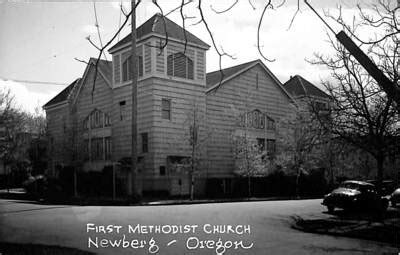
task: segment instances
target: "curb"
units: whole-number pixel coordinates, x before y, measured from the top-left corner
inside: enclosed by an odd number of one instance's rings
[[[338,236],[368,240],[385,243],[392,245],[395,247],[400,247],[400,227],[393,222],[391,224],[374,222],[365,220],[357,221],[350,221],[334,219],[307,219],[297,216],[293,216],[292,221],[291,228],[301,231],[311,233]],[[327,227],[318,227],[318,223],[327,224]],[[313,225],[317,221],[317,226]]]

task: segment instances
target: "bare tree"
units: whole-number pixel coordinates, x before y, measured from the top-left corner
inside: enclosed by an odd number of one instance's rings
[[[244,100],[238,104],[238,109],[232,108],[233,112],[232,113],[240,128],[233,133],[232,137],[235,160],[235,170],[239,175],[247,178],[248,197],[252,197],[252,178],[259,177],[267,175],[273,164],[269,159],[266,136],[258,140],[254,133],[253,114],[259,114],[260,124],[258,128],[263,129],[266,133],[268,117],[267,117],[266,113],[263,113],[256,109],[252,102],[256,93],[249,89],[239,96]]]
[[[258,144],[256,139],[249,136],[249,134],[246,130],[240,135],[236,135],[233,139],[235,144],[235,148],[236,172],[240,175],[247,178],[248,197],[250,198],[252,195],[251,189],[252,191],[251,179],[254,177],[259,177],[267,175],[268,171],[268,166],[267,153],[264,149],[262,145]]]
[[[325,136],[323,130],[317,121],[314,120],[310,114],[308,103],[294,110],[287,116],[279,121],[277,131],[278,129],[278,146],[279,150],[276,157],[276,164],[286,169],[295,173],[296,177],[296,196],[299,196],[299,184],[301,175],[307,173],[309,169],[317,168],[318,164],[318,153],[326,145],[324,140]]]
[[[25,146],[23,146],[25,139],[24,134],[26,130],[26,114],[17,108],[14,103],[14,97],[9,89],[5,89],[0,91],[0,129],[1,133],[0,142],[0,157],[3,162],[3,166],[5,170],[9,169],[8,167],[18,162],[23,160],[25,155]],[[9,179],[11,172],[6,173]],[[7,187],[9,188],[9,184]]]
[[[345,31],[349,33],[358,44],[360,48],[364,48],[368,55],[363,57],[363,54],[349,41],[345,46],[348,50],[355,48],[351,53],[355,56],[359,62],[377,82],[377,84],[397,105],[398,111],[400,115],[400,93],[399,70],[400,61],[399,57],[400,45],[400,7],[396,1],[386,0],[380,0],[365,8],[359,4],[357,5],[359,17],[353,17],[352,22],[346,22],[343,16],[341,7],[339,6],[337,14],[333,14],[330,12],[325,12],[325,15],[337,24],[341,25]],[[360,33],[363,30],[368,30],[368,37]],[[343,34],[337,36],[338,39],[343,38]],[[369,63],[368,56],[374,63]],[[373,68],[376,64],[377,69]],[[356,53],[358,50],[360,54]]]
[[[366,71],[360,64],[342,45],[329,37],[329,45],[334,50],[334,54],[330,56],[326,56],[322,54],[315,54],[315,59],[310,63],[321,65],[329,69],[332,76],[332,80],[322,82],[332,100],[333,106],[330,113],[332,122],[330,122],[332,134],[357,147],[369,153],[376,159],[377,167],[377,174],[378,186],[380,186],[383,176],[383,164],[391,147],[395,145],[400,130],[398,127],[399,117],[396,113],[396,106],[392,98],[385,93],[378,84]],[[377,56],[373,59],[379,67],[386,73],[398,81],[398,42],[394,48],[392,44],[372,44],[369,50],[373,56]],[[323,126],[327,128],[325,121],[319,121]],[[321,116],[317,114],[315,116],[321,120]],[[355,28],[353,28],[353,35],[355,32]]]
[[[209,130],[206,130],[205,125],[205,112],[203,108],[195,101],[193,101],[191,109],[187,113],[187,117],[184,123],[184,128],[186,131],[186,139],[190,146],[190,151],[191,155],[189,159],[185,162],[188,169],[189,177],[189,189],[190,199],[193,200],[194,198],[195,184],[195,178],[203,173],[199,172],[207,166],[207,159],[205,159],[205,152],[208,140],[211,134]]]

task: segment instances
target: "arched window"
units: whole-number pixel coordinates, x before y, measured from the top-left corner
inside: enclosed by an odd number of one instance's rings
[[[122,64],[122,81],[125,82],[131,80],[132,80],[131,63],[131,61],[132,57],[130,56],[124,60]],[[143,75],[143,57],[141,56],[137,56],[137,61],[138,61],[137,65],[138,69],[138,77],[144,76]]]
[[[83,121],[83,129],[86,130],[90,129],[101,128],[106,127],[111,125],[111,120],[109,116],[101,111],[97,109],[94,109]]]
[[[181,52],[173,54],[167,56],[167,74],[173,76],[190,79],[193,79],[194,75],[194,71],[193,60],[192,60]]]
[[[275,130],[275,121],[270,117],[260,111],[260,110],[256,109],[240,116],[240,121],[239,125],[243,127],[247,127],[259,129],[263,129],[267,128],[269,130]]]

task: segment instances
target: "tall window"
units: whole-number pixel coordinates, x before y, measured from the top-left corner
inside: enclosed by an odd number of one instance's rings
[[[267,151],[270,156],[271,156],[275,155],[276,151],[276,141],[273,139],[267,139]]]
[[[126,101],[124,100],[125,101],[121,101],[120,100],[119,105],[120,119],[122,122],[123,118],[125,111]]]
[[[128,58],[123,61],[122,66],[122,81],[125,82],[131,80],[132,80],[131,64],[132,58],[130,55]],[[138,61],[137,65],[138,69],[138,75],[139,77],[143,76],[143,57],[141,56],[137,56],[137,61]]]
[[[193,61],[185,55],[184,54],[179,52],[174,54],[168,55],[167,60],[167,74],[173,76],[190,79],[193,79],[194,74],[194,70]]]
[[[92,139],[91,140],[91,159],[94,160],[99,160],[103,159],[103,138],[94,138]]]
[[[265,139],[263,138],[257,138],[257,142],[258,148],[261,150],[259,151],[264,151],[265,149]]]
[[[259,80],[258,73],[256,73],[256,89],[260,88],[259,87]]]
[[[111,137],[105,137],[104,140],[105,148],[104,146],[105,154],[105,159],[107,160],[111,159],[112,152],[111,151]]]
[[[165,176],[166,174],[166,167],[164,166],[160,166],[159,168],[159,172],[160,176]]]
[[[270,130],[275,130],[276,126],[275,127],[275,122],[272,118],[268,117],[267,118],[267,129]]]
[[[143,153],[147,153],[148,151],[148,133],[143,133],[141,134],[142,140],[142,151]]]
[[[169,99],[164,99],[163,97],[162,102],[162,117],[163,119],[167,119],[170,120],[171,118],[171,100]]]
[[[90,150],[89,145],[89,139],[85,139],[83,142],[83,158],[86,160],[90,159],[89,158],[89,154]]]
[[[111,158],[112,152],[111,141],[111,137],[95,137],[97,138],[92,138],[84,140],[84,150],[85,156],[90,154],[91,156],[91,160],[110,160]],[[89,143],[90,141],[90,145],[89,147]]]

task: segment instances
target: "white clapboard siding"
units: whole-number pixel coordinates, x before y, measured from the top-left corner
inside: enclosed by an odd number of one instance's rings
[[[232,176],[234,168],[234,154],[232,138],[238,128],[238,114],[256,109],[266,113],[276,121],[289,113],[291,108],[289,99],[285,93],[281,90],[273,79],[264,70],[260,65],[256,65],[247,71],[232,79],[225,83],[215,91],[208,92],[206,97],[207,121],[208,128],[212,131],[212,138],[208,145],[208,158],[210,162],[209,175],[217,177],[227,177]],[[274,138],[274,133],[270,131],[265,132],[257,130],[253,130],[254,135],[263,137]],[[258,90],[256,87],[256,78],[258,72]]]

